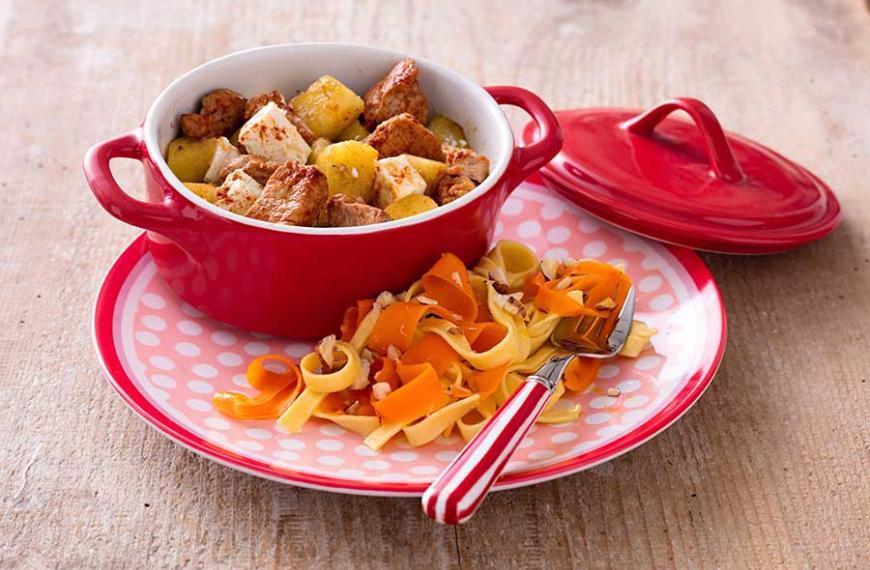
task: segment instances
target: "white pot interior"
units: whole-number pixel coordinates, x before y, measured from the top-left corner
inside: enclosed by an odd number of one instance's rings
[[[178,135],[178,118],[181,113],[197,111],[201,96],[217,88],[229,88],[249,97],[277,88],[289,99],[323,74],[333,75],[361,96],[398,61],[408,55],[389,50],[349,44],[290,44],[257,48],[228,55],[199,66],[173,82],[159,96],[147,114],[143,128],[148,152],[163,174],[179,192],[209,211],[242,223],[283,232],[312,234],[365,233],[423,222],[460,207],[488,190],[504,173],[513,151],[513,138],[508,121],[490,95],[480,87],[457,73],[424,59],[415,58],[420,70],[420,82],[432,112],[443,114],[462,125],[472,148],[491,159],[491,171],[487,180],[458,200],[412,218],[368,226],[349,228],[319,228],[291,227],[261,221],[230,213],[199,198],[184,186],[170,171],[163,157],[170,141]]]

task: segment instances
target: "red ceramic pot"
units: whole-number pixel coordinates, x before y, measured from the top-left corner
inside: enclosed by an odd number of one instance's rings
[[[444,114],[463,124],[471,146],[491,159],[491,175],[462,199],[418,216],[377,225],[352,228],[314,228],[281,226],[232,214],[197,197],[172,174],[164,159],[166,146],[177,135],[176,120],[180,113],[194,110],[201,95],[223,86],[251,96],[274,88],[291,94],[324,74],[334,75],[358,93],[362,93],[405,54],[371,47],[335,44],[295,44],[259,48],[232,54],[202,65],[173,82],[154,102],[140,128],[92,147],[84,158],[84,173],[97,200],[113,217],[146,230],[152,255],[161,274],[180,297],[209,316],[245,329],[293,337],[316,337],[336,331],[345,306],[384,290],[401,291],[445,252],[453,252],[470,265],[486,252],[493,235],[495,217],[508,194],[527,176],[547,163],[560,150],[562,138],[556,117],[539,97],[519,87],[480,87],[454,72],[418,57],[422,87],[434,111]],[[134,158],[144,165],[148,199],[138,200],[125,193],[112,176],[108,163],[114,158]],[[518,148],[499,104],[515,105],[528,112],[539,127],[536,141]]]

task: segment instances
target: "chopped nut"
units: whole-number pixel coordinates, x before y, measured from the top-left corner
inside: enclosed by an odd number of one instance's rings
[[[596,308],[602,310],[611,310],[616,307],[616,303],[612,298],[608,297],[595,305]]]
[[[455,271],[451,273],[451,278],[459,287],[463,286],[460,274]]]
[[[571,277],[565,277],[558,282],[554,288],[556,290],[562,290],[566,289],[571,286],[572,282]]]
[[[502,267],[496,266],[489,274],[490,279],[494,280],[496,282],[507,285],[508,283],[508,279]]]
[[[321,359],[327,368],[331,369],[335,362],[335,355],[336,335],[333,334],[323,338],[317,347],[317,351]]]
[[[608,388],[607,393],[608,396],[613,397],[617,397],[619,396],[621,392],[619,388],[611,387],[612,388]]]
[[[353,390],[360,390],[369,385],[369,377],[371,362],[363,359],[360,362],[360,372],[354,380],[350,388]]]
[[[369,362],[373,362],[376,358],[374,354],[371,350],[367,348],[363,348],[360,352],[360,358]]]
[[[392,304],[396,302],[396,298],[390,291],[385,291],[380,293],[376,299],[375,304],[381,307],[385,307]]]
[[[397,362],[401,356],[398,348],[393,345],[388,345],[386,352],[387,358],[393,361]]]
[[[384,399],[392,390],[390,384],[386,382],[378,382],[372,385],[372,394],[375,399],[379,401]]]
[[[418,303],[426,305],[437,305],[438,303],[437,301],[426,296],[421,294],[422,295],[418,295],[415,299]]]
[[[504,311],[514,315],[524,316],[525,312],[525,308],[521,301],[523,295],[522,292],[518,292],[506,295],[497,292],[493,299],[495,304]]]
[[[545,277],[549,280],[555,279],[558,275],[558,273],[560,266],[560,262],[552,258],[544,258],[540,264],[540,268]]]
[[[578,303],[582,305],[584,301],[584,295],[583,291],[577,290],[573,290],[566,293],[567,296]]]

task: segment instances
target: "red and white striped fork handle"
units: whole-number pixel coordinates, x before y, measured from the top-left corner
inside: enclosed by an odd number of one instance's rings
[[[450,524],[463,523],[471,517],[503,470],[511,456],[541,413],[552,392],[545,383],[531,375],[499,409],[480,431],[464,448],[422,495],[423,508],[427,515],[439,523]]]

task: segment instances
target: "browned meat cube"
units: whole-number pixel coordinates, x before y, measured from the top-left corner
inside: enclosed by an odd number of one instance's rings
[[[228,162],[221,170],[218,175],[221,182],[224,179],[233,171],[240,169],[257,181],[260,185],[265,185],[268,180],[272,175],[282,164],[280,162],[268,161],[248,154],[244,154]]]
[[[326,178],[315,166],[298,166],[292,163],[278,168],[269,179],[257,199],[245,215],[249,217],[290,226],[314,226],[326,204],[328,196],[328,186]]]
[[[255,96],[247,101],[244,117],[246,121],[252,117],[264,106],[270,102],[274,102],[278,106],[283,108],[287,104],[284,97],[278,90],[274,90]]]
[[[486,157],[467,148],[450,148],[445,150],[448,165],[456,167],[460,173],[466,176],[476,183],[480,183],[485,180],[489,173],[489,161]]]
[[[432,196],[439,205],[445,205],[459,198],[472,190],[475,186],[474,182],[467,176],[461,173],[457,167],[451,166],[442,174],[436,182],[431,192]]]
[[[410,113],[419,123],[425,123],[428,115],[428,103],[420,87],[418,80],[419,71],[413,59],[405,59],[394,66],[389,73],[368,90],[364,98],[365,106],[363,118],[367,128],[373,129],[380,123],[396,115],[403,113]]]
[[[371,135],[366,138],[365,142],[377,149],[381,158],[409,154],[444,162],[445,158],[440,141],[437,136],[420,123],[411,115],[407,113],[402,113],[387,120],[380,124]]]
[[[359,226],[391,221],[391,217],[382,209],[368,205],[360,198],[353,200],[343,194],[336,194],[329,198],[327,206],[327,227],[340,227]]]
[[[310,145],[316,138],[311,130],[302,118],[294,112],[281,93],[276,90],[273,90],[248,100],[245,112],[245,120],[249,119],[258,111],[269,102],[273,102],[278,106],[284,110],[285,115],[290,122],[295,127],[302,138]]]
[[[317,138],[313,132],[305,122],[303,118],[299,115],[288,105],[284,109],[286,117],[297,130],[300,135],[309,146]]]
[[[181,131],[186,136],[196,138],[227,136],[231,134],[240,126],[244,119],[246,104],[245,98],[238,93],[229,89],[218,89],[208,94],[201,99],[201,110],[197,113],[186,113],[181,115],[180,120]]]

